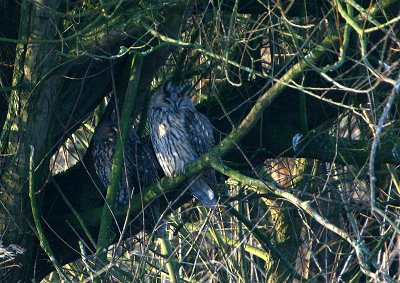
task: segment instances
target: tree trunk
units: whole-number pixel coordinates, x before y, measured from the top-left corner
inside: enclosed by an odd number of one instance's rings
[[[27,186],[28,182],[30,145],[35,149],[34,163],[39,165],[35,170],[35,190],[37,191],[41,189],[48,174],[49,148],[50,130],[53,125],[52,120],[52,108],[57,98],[55,94],[62,81],[60,75],[54,75],[53,69],[60,61],[55,53],[59,44],[39,42],[43,39],[51,39],[55,37],[58,24],[57,20],[49,14],[47,10],[43,9],[29,1],[24,1],[21,10],[21,21],[19,33],[19,39],[23,41],[17,45],[17,50],[13,78],[13,85],[24,85],[28,87],[12,91],[6,122],[3,129],[6,138],[1,143],[7,157],[5,160],[1,176],[1,181],[3,193],[0,197],[3,205],[0,214],[0,227],[5,245],[16,244],[25,249],[25,253],[14,260],[15,267],[11,268],[6,277],[8,282],[29,281],[34,273],[35,262],[32,260],[38,251],[38,243],[31,219],[31,211],[29,203]],[[55,1],[39,1],[38,3],[55,10],[59,8]],[[25,45],[26,39],[33,42]],[[37,195],[40,204],[40,194]]]
[[[111,88],[111,79],[113,70],[117,74],[126,60],[94,60],[85,56],[81,56],[65,65],[60,51],[66,52],[67,44],[62,47],[58,32],[64,29],[60,26],[61,20],[51,10],[60,11],[62,7],[54,1],[44,0],[37,2],[23,1],[21,9],[21,20],[13,75],[12,86],[23,86],[12,91],[5,123],[2,130],[1,147],[5,157],[0,177],[2,194],[0,194],[0,231],[4,247],[12,244],[17,245],[25,250],[24,254],[16,257],[11,268],[2,268],[0,276],[9,282],[29,282],[32,278],[41,279],[49,269],[48,258],[40,248],[31,215],[31,209],[28,193],[30,145],[34,146],[35,180],[34,186],[39,209],[43,209],[42,202],[50,181],[49,160],[58,147],[77,127],[82,119],[93,110],[102,98]],[[88,36],[83,44],[94,52],[109,52],[115,54],[123,43],[130,47],[130,40],[126,41],[127,34],[144,33],[139,20],[132,17],[136,11],[133,3],[129,8],[133,13],[129,16],[119,19],[120,25],[113,26],[113,33],[94,33],[94,37]],[[160,49],[146,57],[142,84],[147,86],[170,52],[170,47]],[[181,12],[188,8],[186,4],[166,9],[167,13],[179,13],[180,17],[174,17],[162,27],[169,35],[174,36],[178,34],[181,24],[186,19]],[[97,28],[101,29],[108,25],[106,18],[100,18]],[[57,252],[62,262],[73,257]],[[69,75],[77,79],[73,80],[67,79],[62,75]],[[81,192],[88,192],[89,187]],[[42,215],[49,214],[46,210]],[[49,239],[54,234],[49,234]],[[77,187],[81,187],[78,181]]]

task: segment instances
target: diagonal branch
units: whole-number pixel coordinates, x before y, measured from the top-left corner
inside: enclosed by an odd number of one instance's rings
[[[140,81],[140,72],[142,64],[142,57],[139,55],[135,55],[132,60],[132,63],[129,84],[122,111],[120,124],[121,128],[120,132],[121,136],[117,139],[114,157],[112,167],[112,173],[110,183],[108,189],[107,188],[106,201],[107,205],[103,207],[96,252],[99,254],[99,259],[104,262],[105,262],[107,255],[104,251],[110,244],[110,233],[112,221],[112,213],[111,209],[115,207],[116,197],[119,190],[119,185],[122,173],[123,150],[129,128],[130,116],[133,110],[137,94],[139,79]]]

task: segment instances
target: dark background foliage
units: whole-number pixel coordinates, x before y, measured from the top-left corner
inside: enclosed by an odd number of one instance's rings
[[[399,75],[398,1],[238,1],[28,1],[0,0],[0,17],[0,277],[3,282],[52,281],[108,281],[201,281],[286,282],[306,279],[319,282],[362,282],[368,280],[394,282],[399,279],[398,233],[399,173],[398,117]],[[167,79],[178,83],[190,82],[196,85],[191,97],[198,109],[209,118],[215,129],[217,146],[189,167],[186,174],[177,178],[163,178],[157,185],[144,189],[126,206],[111,215],[103,200],[107,189],[102,187],[93,168],[91,137],[98,123],[116,106],[121,114],[121,125],[133,122],[145,145],[150,145],[146,122],[148,103],[153,91]],[[210,166],[219,172],[219,208],[211,211],[200,206],[187,195],[181,195],[184,180]],[[164,219],[167,224],[167,236],[162,239],[142,234],[143,217],[140,211],[158,197],[163,204]],[[120,232],[116,223],[123,224],[128,214],[133,223]],[[113,229],[103,230],[108,220]]]

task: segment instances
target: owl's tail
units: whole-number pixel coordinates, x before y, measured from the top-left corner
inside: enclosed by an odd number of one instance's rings
[[[198,175],[189,179],[188,185],[190,186],[189,191],[194,197],[198,199],[201,204],[209,208],[210,208],[214,209],[217,205],[217,200],[213,191],[207,183],[202,175]]]

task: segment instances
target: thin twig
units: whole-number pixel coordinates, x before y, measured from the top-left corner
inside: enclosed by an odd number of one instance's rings
[[[34,190],[34,147],[30,144],[29,167],[29,195],[32,213],[36,230],[37,230],[37,237],[38,235],[40,245],[47,255],[55,268],[60,277],[69,282],[70,282],[69,278],[65,275],[62,269],[54,256],[53,252],[45,236],[41,223],[40,224],[39,210],[37,206],[36,198]]]
[[[103,206],[102,214],[96,251],[99,257],[99,261],[105,262],[107,257],[107,248],[111,243],[110,239],[112,219],[112,212],[109,207],[114,209],[122,173],[123,153],[124,144],[128,135],[130,116],[132,112],[135,101],[138,84],[140,77],[140,73],[142,62],[142,57],[139,55],[134,55],[132,62],[132,70],[130,76],[130,81],[134,81],[136,83],[131,84],[131,95],[126,95],[121,115],[120,124],[121,125],[118,137],[116,143],[112,167],[112,173],[110,183],[107,189],[106,200],[109,206]]]

